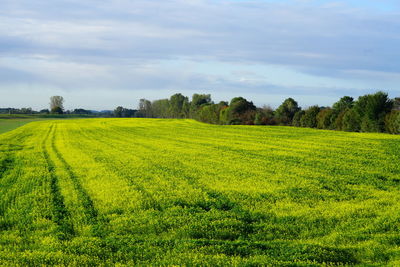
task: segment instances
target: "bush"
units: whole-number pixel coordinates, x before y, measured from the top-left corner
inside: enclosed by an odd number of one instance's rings
[[[292,121],[292,125],[297,127],[301,127],[301,119],[304,115],[306,113],[302,110],[298,110],[300,111],[296,112],[294,116]]]
[[[393,110],[385,116],[385,128],[388,133],[395,134],[400,134],[400,110]]]
[[[303,127],[316,128],[317,126],[317,116],[320,111],[320,108],[317,106],[312,106],[306,110],[303,116],[301,117],[300,122],[301,126]]]
[[[325,108],[320,111],[317,116],[317,128],[322,129],[331,129],[331,119],[333,115],[333,110],[330,108]]]
[[[346,131],[358,132],[361,128],[360,123],[360,117],[358,113],[353,109],[347,109],[344,113],[342,119],[342,123],[341,130]]]

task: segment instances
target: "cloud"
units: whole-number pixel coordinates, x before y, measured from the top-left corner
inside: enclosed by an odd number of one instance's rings
[[[251,100],[251,95],[286,93],[296,95],[310,95],[326,94],[326,90],[338,98],[340,93],[358,92],[362,87],[369,91],[369,83],[376,88],[383,86],[396,95],[400,92],[395,86],[400,80],[399,49],[400,42],[399,33],[400,20],[398,5],[392,1],[381,1],[382,10],[374,11],[377,1],[366,1],[362,4],[358,1],[288,1],[170,0],[136,1],[122,0],[88,1],[66,0],[45,1],[37,0],[3,0],[0,12],[0,91],[5,92],[13,82],[17,86],[33,86],[68,92],[78,90],[109,92],[133,91],[135,98],[146,97],[145,92],[167,92],[210,88],[212,95],[230,97],[229,92],[246,93]],[[15,94],[7,90],[5,101],[9,101]],[[223,72],[221,68],[230,68],[231,72]],[[101,94],[97,94],[96,101],[100,101]],[[273,68],[282,69],[278,74]]]

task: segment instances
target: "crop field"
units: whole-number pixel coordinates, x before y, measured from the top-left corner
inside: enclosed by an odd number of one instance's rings
[[[207,125],[190,120],[146,119],[81,119],[32,122],[0,136],[0,265],[74,265],[78,266],[99,265],[260,265],[283,266],[361,265],[379,266],[400,265],[400,137],[384,134],[362,134],[287,127]]]
[[[39,120],[40,119],[36,119],[32,118],[33,119],[27,118],[20,118],[14,119],[16,118],[11,119],[5,118],[7,119],[2,119],[1,115],[0,118],[0,134],[14,129],[24,125],[31,122]]]

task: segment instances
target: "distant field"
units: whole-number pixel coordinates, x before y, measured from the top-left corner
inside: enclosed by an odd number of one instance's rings
[[[400,137],[383,134],[362,134],[287,127],[227,126],[208,125],[189,120],[145,119],[83,119],[34,122],[0,136],[0,265],[25,265],[58,264],[82,266],[103,264],[182,265],[254,265],[289,266],[349,265],[400,266]]]
[[[30,122],[37,121],[41,119],[20,118],[6,119],[1,119],[1,116],[0,119],[0,134],[13,130]]]

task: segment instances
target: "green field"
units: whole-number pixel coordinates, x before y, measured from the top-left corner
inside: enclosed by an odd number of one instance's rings
[[[15,119],[17,118],[9,119],[1,119],[1,116],[0,118],[0,134],[10,131],[26,124],[31,122],[40,120],[41,119],[27,118],[21,118]]]
[[[245,265],[298,266],[340,265],[400,266],[400,136],[338,132],[289,127],[226,126],[208,125],[189,120],[147,119],[82,119],[34,122],[0,135],[0,265],[111,265],[115,264],[172,265]]]

